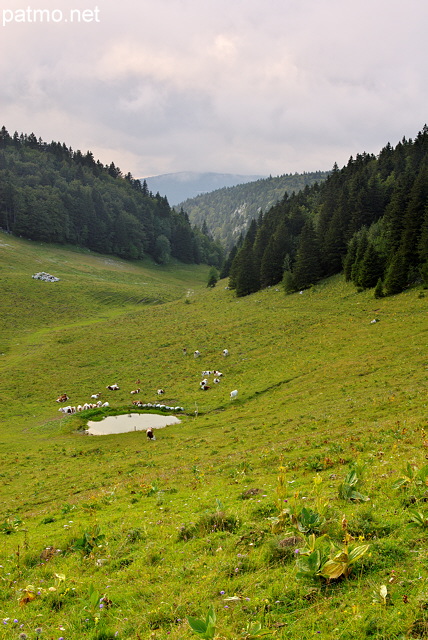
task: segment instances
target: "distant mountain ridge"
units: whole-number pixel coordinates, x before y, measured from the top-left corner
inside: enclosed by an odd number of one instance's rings
[[[287,174],[275,177],[271,176],[242,184],[226,187],[185,200],[174,206],[177,211],[180,207],[188,214],[191,223],[200,227],[204,225],[213,237],[229,250],[236,243],[241,234],[245,235],[251,221],[259,216],[261,211],[266,212],[287,194],[298,192],[317,183],[323,182],[329,176],[330,171],[316,171],[318,172]]]
[[[170,205],[176,205],[183,201],[201,194],[210,192],[225,187],[232,187],[236,185],[255,181],[265,177],[262,175],[245,175],[224,173],[208,172],[190,172],[179,172],[141,178],[141,181],[145,180],[150,191],[155,194],[158,192],[162,196],[166,196]]]

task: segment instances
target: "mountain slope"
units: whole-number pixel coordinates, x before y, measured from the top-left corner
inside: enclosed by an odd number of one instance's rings
[[[183,201],[176,208],[182,207],[187,214],[192,224],[201,226],[205,223],[209,231],[216,240],[221,242],[228,250],[237,241],[241,233],[245,233],[252,219],[258,217],[261,210],[265,211],[269,209],[287,193],[297,192],[315,183],[324,181],[329,173],[320,171],[311,173],[295,174],[287,174],[275,177],[268,177],[244,184],[224,188]]]
[[[109,253],[127,259],[141,259],[149,256],[159,263],[166,263],[172,258],[188,263],[212,261],[217,267],[222,259],[222,249],[214,246],[212,240],[190,225],[188,218],[172,210],[166,198],[159,195],[154,196],[129,173],[125,175],[113,163],[103,166],[89,150],[85,155],[58,142],[45,143],[33,134],[10,136],[4,126],[0,131],[0,228],[17,235],[39,241],[80,246],[103,253]]]
[[[191,297],[173,296],[164,304],[103,307],[100,296],[120,289],[128,263],[86,259],[33,243],[24,269],[22,263],[29,243],[14,238],[1,265],[0,298],[20,316],[23,309],[22,286],[33,318],[30,326],[11,324],[6,353],[1,356],[0,485],[0,550],[1,640],[41,637],[70,640],[133,640],[153,637],[189,640],[196,637],[186,620],[191,616],[205,619],[210,605],[216,611],[216,636],[224,638],[259,638],[257,621],[277,640],[327,638],[347,640],[425,638],[426,567],[426,305],[417,288],[379,301],[336,276],[301,294],[286,297],[272,288],[238,300],[222,286],[209,289],[192,276],[202,267],[187,266]],[[158,430],[153,443],[140,431],[102,437],[82,436],[85,421],[108,414],[136,412],[132,399],[154,403],[158,386],[165,387],[164,402],[184,406],[180,424]],[[55,399],[66,391],[73,405],[90,399],[92,393],[101,391],[111,407],[63,416]],[[161,283],[166,266],[138,272],[136,265],[127,273],[128,295],[137,299],[152,276]],[[225,374],[207,393],[199,389],[202,369],[218,368]],[[54,284],[30,280],[32,261],[62,278]],[[64,295],[74,282],[80,296],[67,295],[66,308],[60,306]],[[199,359],[183,355],[183,346],[202,351]],[[168,290],[176,273],[172,269],[164,283]],[[121,389],[110,392],[104,387],[117,381]],[[55,304],[39,305],[46,296],[55,297]],[[142,393],[130,396],[138,378]],[[238,398],[229,400],[230,390],[239,389]],[[220,354],[224,346],[230,350],[227,359]],[[381,322],[370,324],[375,314]]]
[[[345,277],[361,288],[378,288],[376,295],[399,293],[410,284],[428,280],[428,126],[424,127],[414,139],[404,139],[393,148],[389,143],[376,155],[363,153],[351,158],[341,170],[336,166],[324,182],[282,199],[259,220],[253,221],[240,250],[234,259],[230,270],[231,280],[229,286],[236,287],[237,295],[244,295],[281,282],[286,272],[286,286],[289,291],[306,289],[324,277],[345,271]]]

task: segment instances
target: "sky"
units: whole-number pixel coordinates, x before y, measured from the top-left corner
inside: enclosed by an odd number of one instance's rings
[[[378,153],[389,141],[394,147],[403,137],[414,138],[428,120],[428,37],[428,2],[421,0],[115,0],[0,0],[0,123],[11,133],[33,133],[47,142],[55,140],[84,152],[89,150],[104,164],[113,163],[136,178],[183,171],[201,171],[270,175],[331,169],[336,161],[340,168],[356,153]]]

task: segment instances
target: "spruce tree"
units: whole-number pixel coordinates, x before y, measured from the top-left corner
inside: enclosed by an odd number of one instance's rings
[[[409,201],[403,220],[403,230],[401,244],[402,249],[409,264],[415,266],[418,261],[418,254],[415,250],[418,246],[422,230],[422,226],[424,221],[424,214],[428,199],[428,164],[424,163],[417,176],[411,189]]]
[[[214,288],[216,285],[218,281],[218,273],[216,268],[215,267],[211,267],[207,284],[208,289],[209,288]]]
[[[403,291],[407,284],[407,279],[408,265],[403,251],[398,251],[392,259],[386,271],[384,284],[384,288],[386,295],[394,295]]]
[[[220,278],[224,278],[229,277],[231,266],[238,250],[236,245],[234,245],[231,250],[227,258],[225,259],[221,268],[220,274]]]
[[[384,295],[383,287],[383,283],[381,278],[379,278],[376,285],[374,292],[374,297],[377,299],[382,298]]]
[[[299,241],[293,273],[297,289],[303,289],[308,287],[317,282],[321,276],[321,270],[318,244],[312,221],[307,221],[300,234]]]
[[[368,237],[367,230],[365,226],[357,236],[357,247],[355,259],[351,269],[351,278],[353,282],[356,286],[360,286],[360,269],[363,258],[365,253],[368,246]]]
[[[363,257],[359,270],[359,285],[365,289],[375,287],[379,279],[383,274],[383,264],[379,254],[374,247],[372,243],[369,243]]]
[[[257,269],[256,269],[252,246],[248,243],[245,242],[239,254],[240,256],[239,264],[236,276],[236,296],[241,297],[256,292],[260,287]]]
[[[285,270],[283,276],[282,284],[284,289],[285,293],[289,294],[294,292],[297,290],[294,276],[291,270]]]
[[[356,258],[358,243],[358,239],[355,234],[351,239],[348,245],[348,249],[344,261],[344,275],[346,281],[351,281],[352,277],[352,269],[355,262]]]

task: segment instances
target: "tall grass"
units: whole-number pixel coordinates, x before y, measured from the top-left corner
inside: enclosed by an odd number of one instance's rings
[[[1,348],[0,365],[0,624],[0,638],[19,638],[20,634],[68,640],[115,638],[192,638],[187,616],[204,619],[211,604],[216,612],[216,638],[251,638],[251,621],[256,620],[275,638],[423,638],[427,635],[426,530],[414,512],[428,513],[426,485],[413,479],[393,484],[407,473],[406,464],[421,471],[427,456],[426,349],[426,300],[416,288],[397,296],[375,301],[372,292],[359,293],[337,276],[302,294],[287,296],[272,289],[238,300],[222,281],[214,290],[206,288],[208,268],[129,263],[71,249],[43,246],[0,235]],[[161,402],[185,407],[181,424],[158,431],[156,442],[148,442],[141,432],[101,437],[82,436],[83,414],[63,417],[54,399],[66,391],[73,405],[82,404],[99,390],[113,412],[130,412],[135,387],[142,388],[138,398],[155,404],[159,386],[166,390]],[[321,553],[329,554],[330,545],[370,545],[347,576],[329,580],[317,574],[299,578],[296,560],[310,543],[302,518],[318,523],[314,538]],[[352,469],[359,475],[358,491],[370,501],[349,501],[341,488]],[[221,382],[204,392],[199,389],[202,370],[222,370]],[[52,284],[33,280],[30,275],[43,269],[62,279]],[[117,382],[121,390],[108,393],[106,385]],[[240,392],[233,402],[228,396],[235,387]]]

